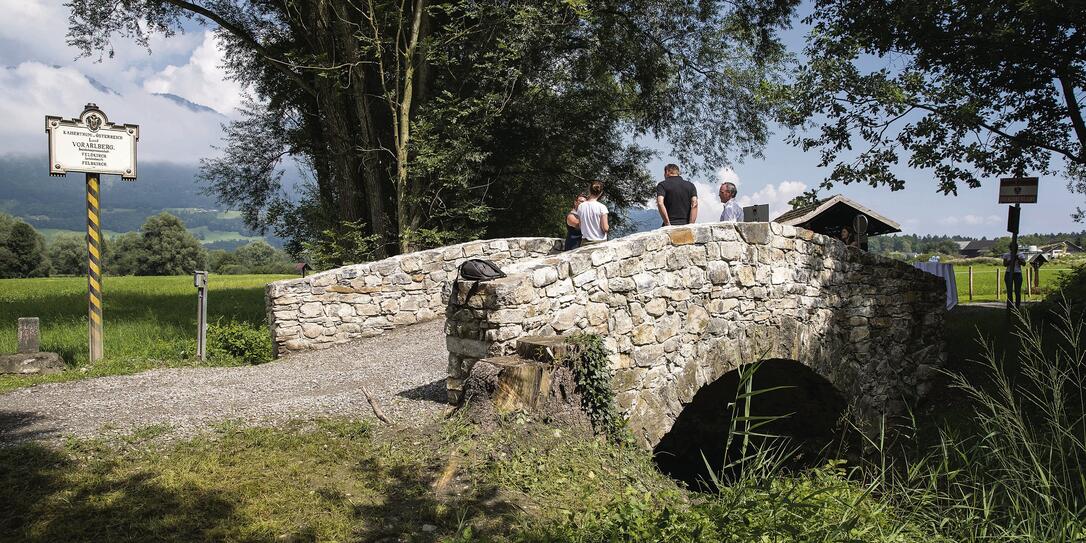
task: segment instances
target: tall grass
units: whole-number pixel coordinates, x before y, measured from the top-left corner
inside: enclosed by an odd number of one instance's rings
[[[892,458],[886,448],[880,448],[880,462],[867,465],[865,475],[876,484],[872,487],[914,521],[957,541],[1086,541],[1086,424],[1083,391],[1086,374],[1082,319],[1066,303],[1039,323],[1028,312],[1016,312],[1014,333],[1019,342],[1016,360],[997,351],[991,338],[982,338],[976,361],[990,381],[982,384],[956,373],[950,374],[952,386],[970,399],[975,408],[972,431],[964,434],[943,428],[935,449]]]

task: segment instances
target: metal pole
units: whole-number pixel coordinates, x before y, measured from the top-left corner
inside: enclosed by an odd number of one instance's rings
[[[1018,219],[1013,223],[1012,237],[1010,247],[1010,256],[1008,266],[1006,270],[1007,275],[1013,279],[1013,271],[1018,264],[1018,235],[1020,216],[1020,203],[1014,203],[1015,214]],[[1015,295],[1020,296],[1020,289],[1017,293],[1011,290],[1014,286],[1014,282],[1008,285],[1008,304],[1015,300]]]
[[[93,363],[103,359],[103,322],[102,299],[101,258],[101,239],[99,188],[99,179],[98,174],[86,173],[88,272],[88,327],[89,361]]]
[[[195,285],[198,289],[198,320],[197,355],[198,359],[202,361],[206,360],[206,338],[207,316],[207,271],[196,271],[194,274],[194,281]]]

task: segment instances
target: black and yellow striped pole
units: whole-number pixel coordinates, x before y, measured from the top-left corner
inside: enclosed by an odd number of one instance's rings
[[[70,119],[49,115],[45,116],[45,128],[48,135],[50,176],[63,176],[70,172],[82,172],[86,174],[87,229],[86,238],[88,253],[88,328],[89,362],[95,362],[103,359],[103,293],[102,282],[103,240],[100,215],[100,174],[118,175],[124,180],[134,181],[136,177],[136,144],[139,138],[139,126],[132,124],[117,124],[109,122],[104,112],[93,103],[88,103],[78,118]]]
[[[101,276],[102,252],[102,240],[100,216],[99,185],[99,175],[95,173],[86,173],[87,214],[88,279],[88,314],[89,336],[89,360],[93,363],[103,358],[102,280]]]

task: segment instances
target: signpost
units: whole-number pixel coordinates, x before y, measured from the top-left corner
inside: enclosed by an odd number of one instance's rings
[[[57,116],[45,116],[45,127],[48,137],[50,176],[64,176],[69,172],[84,172],[86,176],[88,271],[88,325],[89,359],[93,363],[103,357],[103,331],[101,266],[102,240],[100,214],[100,174],[117,174],[126,180],[136,180],[136,143],[139,138],[139,126],[130,124],[118,125],[110,122],[104,113],[93,103],[88,103],[78,118],[67,119]]]
[[[1037,203],[1037,199],[1039,179],[1035,177],[1019,177],[1015,178],[1001,178],[1000,183],[1000,189],[998,203],[1003,204],[1015,204],[1008,209],[1008,230],[1012,235],[1006,277],[1010,277],[1017,263],[1018,249],[1018,237],[1021,211],[1020,204],[1025,203],[1029,204]],[[1008,300],[1012,299],[1015,294],[1010,290],[1012,285],[1008,284]],[[997,281],[997,298],[998,296],[998,279]]]

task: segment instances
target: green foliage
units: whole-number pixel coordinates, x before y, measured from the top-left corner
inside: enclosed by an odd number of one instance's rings
[[[1086,58],[1079,53],[1086,24],[1082,11],[1062,2],[991,2],[983,0],[920,3],[885,0],[818,0],[813,6],[806,52],[808,57],[786,95],[791,104],[784,121],[805,130],[793,133],[792,142],[806,150],[817,149],[830,172],[822,187],[855,182],[899,190],[904,186],[902,163],[932,171],[941,193],[956,194],[960,185],[979,187],[982,179],[1009,174],[1054,174],[1053,158],[1061,160],[1072,170],[1086,163],[1086,130],[1077,96],[1086,88]]]
[[[4,214],[0,214],[0,278],[12,278],[43,277],[49,275],[50,265],[46,250],[44,237],[27,223]]]
[[[148,218],[142,227],[135,273],[137,275],[179,275],[190,274],[196,270],[206,268],[207,261],[204,249],[188,230],[180,219],[166,212]]]
[[[581,396],[582,408],[588,416],[595,431],[617,441],[628,441],[623,417],[618,413],[611,384],[612,375],[608,353],[601,336],[594,334],[577,334],[570,337],[567,359],[561,362],[569,364],[573,372],[577,391]]]
[[[337,229],[329,229],[322,231],[316,240],[301,243],[310,265],[314,270],[323,270],[345,265],[366,262],[372,260],[375,252],[380,244],[380,236],[376,234],[367,234],[367,227],[363,221],[342,221]]]
[[[232,320],[225,322],[221,320],[209,325],[207,339],[208,354],[213,358],[233,358],[249,364],[257,364],[266,362],[273,359],[271,340],[269,331],[265,328]]]
[[[1046,299],[1050,306],[1061,303],[1066,303],[1079,310],[1086,308],[1086,262],[1075,265],[1070,271],[1059,275]]]
[[[131,275],[136,275],[139,269],[141,256],[144,250],[140,235],[135,232],[130,232],[111,238],[109,245],[111,249],[104,257],[104,264],[106,273],[116,276]]]
[[[53,273],[65,275],[81,275],[86,273],[87,261],[87,249],[85,237],[74,234],[65,234],[56,236],[49,245],[49,256],[52,267]]]

